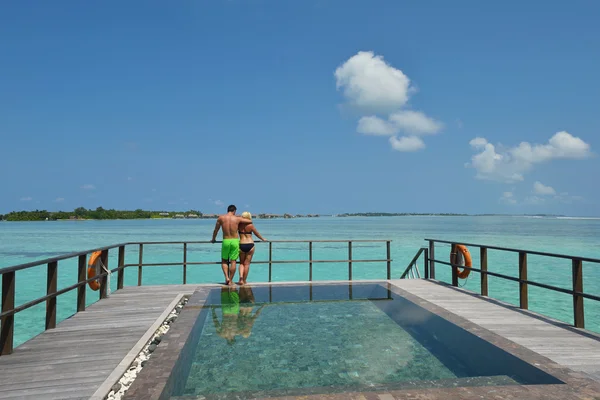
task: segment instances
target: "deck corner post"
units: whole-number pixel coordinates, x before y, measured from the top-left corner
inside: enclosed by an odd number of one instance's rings
[[[14,326],[14,314],[0,318],[0,356],[11,354],[13,350]],[[14,309],[15,303],[15,271],[3,273],[2,276],[2,284],[1,307],[0,312],[4,313]]]
[[[519,278],[520,280],[519,284],[520,292],[519,290],[520,306],[521,309],[528,309],[528,287],[527,283],[522,281],[527,281],[527,252],[519,252]]]
[[[488,296],[488,276],[487,272],[488,268],[487,247],[480,247],[480,266],[481,272],[480,276],[481,280],[481,296]]]
[[[187,282],[187,243],[184,243],[183,246],[183,284],[185,285]]]
[[[311,240],[309,243],[309,281],[312,281],[313,279],[313,262],[312,264],[313,256],[313,243]],[[312,285],[311,287],[311,297],[312,295]],[[311,299],[312,301],[312,296]]]
[[[124,270],[125,258],[125,247],[124,245],[119,247],[118,254],[118,269],[119,267],[117,274],[117,290],[123,289],[124,285],[124,274],[125,268]]]
[[[430,276],[429,267],[428,262],[429,264],[429,250],[428,248],[424,248],[424,271],[425,279],[428,280]]]
[[[429,240],[429,258],[428,256],[429,262],[429,275],[430,279],[434,280],[436,279],[435,268],[435,243],[433,240]]]
[[[583,293],[583,269],[582,260],[573,258],[572,261],[572,287],[574,292]],[[574,325],[577,328],[585,328],[584,309],[584,300],[582,296],[574,293],[573,296]]]
[[[348,280],[351,281],[352,279],[352,241],[349,241],[348,244],[348,261],[349,259],[348,268]],[[388,279],[390,279],[389,277],[389,273],[388,275]]]
[[[85,311],[86,307],[86,288],[87,284],[85,283],[86,279],[86,266],[87,254],[79,255],[78,264],[78,281],[79,285],[77,289],[77,312]]]
[[[268,264],[269,266],[268,277],[268,281],[271,282],[272,280],[272,242],[269,242],[269,260]]]
[[[139,249],[138,268],[138,286],[141,286],[142,284],[142,275],[143,255],[143,244],[140,243],[139,245]]]
[[[105,275],[100,278],[100,290],[99,299],[104,299],[108,297],[108,272],[102,271]],[[102,251],[101,256],[100,255],[102,265],[108,270],[110,271],[108,267],[108,257],[109,253],[108,249]]]
[[[391,280],[391,241],[387,240],[389,241],[386,241],[386,250],[387,258],[386,256],[387,262],[387,280]]]
[[[53,261],[47,264],[47,295],[50,296],[55,294],[57,290],[57,271],[58,261]],[[56,308],[57,300],[55,296],[46,299],[46,319],[45,328],[46,330],[56,328]]]

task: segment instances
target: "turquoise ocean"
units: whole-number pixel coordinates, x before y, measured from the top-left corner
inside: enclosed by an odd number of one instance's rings
[[[269,240],[378,239],[392,240],[392,277],[398,279],[419,248],[427,244],[424,239],[429,238],[566,254],[600,259],[600,219],[511,217],[507,216],[454,217],[446,216],[401,216],[397,217],[332,217],[256,220],[255,227]],[[163,220],[94,221],[0,222],[0,268],[117,243],[144,241],[209,241],[214,227],[214,220]],[[528,276],[531,280],[571,289],[571,261],[538,256],[528,256]],[[529,309],[569,323],[573,321],[572,296],[530,286],[529,291]],[[46,294],[46,265],[16,272],[16,303],[20,305]],[[42,332],[44,328],[45,302],[15,315],[15,346]],[[145,267],[143,273],[143,285],[182,284],[182,266],[167,267]],[[144,247],[144,263],[182,262],[182,245],[149,245]],[[490,250],[488,254],[488,270],[518,277],[518,254]],[[489,296],[518,306],[518,283],[489,276]],[[273,265],[272,281],[308,280],[308,262]],[[308,260],[308,243],[273,243],[273,260]],[[219,265],[188,266],[187,277],[189,283],[223,282],[223,276]],[[313,258],[323,260],[345,260],[348,256],[347,243],[313,243]],[[348,278],[348,265],[344,263],[313,264],[313,280],[341,280]],[[220,244],[188,244],[188,261],[218,261],[220,257]],[[353,259],[386,259],[386,243],[353,243]],[[353,279],[386,279],[386,263],[353,263]],[[77,258],[59,262],[58,273],[59,289],[77,283]],[[600,295],[600,264],[584,263],[584,292]],[[64,320],[76,312],[76,290],[58,297],[58,320]],[[585,299],[586,328],[600,333],[600,303]],[[268,281],[268,267],[265,263],[251,266],[248,282]],[[480,275],[473,271],[467,280],[460,280],[460,285],[477,293],[480,289]],[[436,278],[450,283],[450,268],[438,263],[436,270]],[[268,260],[268,244],[258,243],[254,260]],[[136,263],[138,259],[138,246],[126,247],[126,263]],[[125,274],[125,285],[137,285],[137,268],[129,268]],[[436,259],[448,260],[450,249],[447,245],[436,245]],[[109,253],[109,268],[117,267],[117,249]],[[87,289],[87,304],[98,301],[98,292]],[[479,262],[479,251],[471,248],[475,267]],[[117,281],[115,273],[111,278],[111,291],[116,290]],[[423,274],[422,259],[419,266]]]

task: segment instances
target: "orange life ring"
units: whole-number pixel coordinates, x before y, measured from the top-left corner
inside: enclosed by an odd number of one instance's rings
[[[459,245],[455,245],[455,249],[457,253],[451,253],[450,259],[452,264],[457,265],[462,265],[468,267],[472,267],[472,259],[469,251],[466,246],[458,244]],[[462,271],[457,268],[457,274],[458,278],[464,279],[468,277],[471,271],[470,269],[463,269]],[[464,260],[464,264],[458,262],[458,251]]]
[[[93,252],[88,263],[88,269],[87,273],[88,279],[92,278],[97,275],[100,268],[101,257],[102,251]],[[99,290],[100,284],[98,280],[88,282],[90,288],[95,291]]]

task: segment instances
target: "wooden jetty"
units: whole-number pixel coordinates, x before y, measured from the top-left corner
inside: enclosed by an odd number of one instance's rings
[[[99,301],[85,308],[85,285],[94,279],[86,277],[86,256],[92,252],[87,251],[2,269],[2,301],[0,347],[0,399],[104,399],[182,296],[191,294],[200,287],[213,286],[187,283],[186,270],[189,265],[204,264],[187,262],[187,244],[200,242],[181,242],[184,262],[161,264],[182,266],[182,285],[141,286],[143,267],[160,265],[143,262],[143,246],[173,242],[122,243],[99,249],[106,264],[109,250],[118,249],[119,266],[111,271],[118,274],[118,290],[108,296],[106,271],[100,275]],[[473,389],[439,389],[428,392],[431,398],[477,398],[486,390],[495,391],[494,398],[515,398],[515,390],[521,390],[525,398],[600,398],[600,336],[583,328],[583,298],[600,299],[581,290],[583,279],[581,268],[583,262],[599,263],[600,260],[511,249],[500,250],[520,253],[518,283],[522,298],[519,306],[510,305],[457,287],[457,266],[434,258],[436,240],[430,240],[428,247],[419,250],[400,278],[391,276],[390,241],[384,239],[386,257],[378,260],[352,260],[352,241],[336,241],[348,244],[349,256],[347,260],[312,260],[312,245],[320,241],[309,241],[309,260],[275,261],[272,256],[272,241],[269,245],[269,281],[272,265],[280,263],[309,263],[311,281],[313,262],[348,263],[348,282],[366,282],[352,279],[352,262],[384,263],[387,273],[377,282],[386,282],[409,299],[462,326],[471,325],[475,332],[517,352],[521,350],[548,367],[561,372],[568,384],[561,388],[531,386],[514,388],[492,387]],[[569,292],[573,296],[574,324],[567,324],[527,310],[527,285],[549,287],[544,284],[527,281],[527,254],[533,254],[572,259],[573,290],[555,288],[561,292]],[[15,306],[15,272],[43,264],[48,266],[48,294],[27,304]],[[14,349],[12,345],[14,314],[42,302],[46,302],[46,331]],[[75,257],[79,259],[79,281],[68,288],[57,290],[56,281],[59,261]],[[56,325],[56,297],[70,290],[77,290],[78,313]],[[373,399],[386,400],[404,398],[405,392],[345,393],[343,397],[328,394],[327,399]],[[469,268],[481,275],[483,292],[487,293],[487,275],[500,275],[487,271],[487,249],[500,249],[470,244],[481,249],[481,266]],[[448,265],[453,271],[452,283],[444,283],[435,279],[436,264]],[[123,286],[123,272],[126,268],[137,269],[139,286]],[[139,247],[139,263],[124,264],[126,246]],[[423,267],[423,275],[417,270],[420,263]]]

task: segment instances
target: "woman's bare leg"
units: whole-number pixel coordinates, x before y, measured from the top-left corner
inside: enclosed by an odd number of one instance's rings
[[[239,285],[243,285],[244,281],[245,267],[245,262],[247,257],[246,253],[240,251],[240,260],[239,277],[239,281],[236,283]]]
[[[242,275],[240,271],[240,277],[243,277],[243,284],[247,284],[247,277],[249,272],[250,266],[251,261],[253,257],[255,249],[255,245],[245,257],[244,268],[244,274]]]

